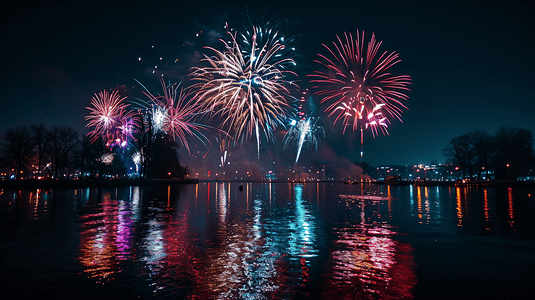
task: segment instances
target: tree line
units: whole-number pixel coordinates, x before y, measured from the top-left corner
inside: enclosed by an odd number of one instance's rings
[[[496,180],[515,179],[522,176],[525,176],[533,172],[535,165],[534,139],[531,131],[521,128],[514,128],[502,127],[493,135],[483,130],[478,130],[453,138],[443,150],[448,163],[453,164],[462,174],[462,178],[468,178],[482,180],[482,174],[492,175],[494,176],[487,176],[487,180],[491,177]]]
[[[55,126],[47,128],[43,123],[29,127],[25,126],[10,128],[5,131],[0,146],[0,173],[15,174],[17,179],[26,178],[48,178],[53,179],[82,178],[102,178],[109,176],[116,178],[123,178],[128,174],[143,178],[184,178],[188,173],[188,168],[179,164],[178,146],[174,140],[162,135],[152,136],[147,140],[147,134],[140,134],[131,146],[110,148],[101,137],[92,142],[87,136],[80,136],[78,132],[69,126]],[[134,163],[136,152],[139,157],[139,161]]]

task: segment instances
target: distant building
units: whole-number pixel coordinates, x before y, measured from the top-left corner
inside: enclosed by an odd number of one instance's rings
[[[413,165],[383,165],[376,167],[376,171],[375,174],[368,174],[373,178],[379,180],[384,180],[390,176],[399,176],[403,180],[415,181],[415,180],[438,181],[454,181],[458,176],[454,167],[450,164],[415,164]]]

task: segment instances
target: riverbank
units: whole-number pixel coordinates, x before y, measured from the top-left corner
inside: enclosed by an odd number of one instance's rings
[[[492,187],[496,186],[505,187],[516,187],[535,188],[535,181],[528,181],[508,180],[500,180],[496,181],[457,181],[455,184],[456,187]]]
[[[334,181],[291,181],[269,180],[252,180],[248,181],[238,180],[210,180],[188,179],[118,179],[114,180],[106,179],[88,179],[66,180],[0,180],[0,188],[5,189],[27,189],[66,188],[98,187],[117,186],[136,186],[159,185],[190,184],[196,184],[200,182],[237,182],[276,183],[333,183],[360,184],[360,182]],[[473,181],[462,183],[463,182],[445,181],[403,181],[396,183],[386,183],[383,181],[375,181],[363,182],[362,184],[408,185],[421,186],[445,186],[468,187],[489,187],[493,186],[508,187],[512,187],[535,188],[535,181],[512,181]]]
[[[370,182],[372,184],[378,184],[395,185],[393,186],[402,185],[427,186],[444,186],[467,187],[514,187],[531,188],[535,188],[535,181],[528,181],[506,180],[501,181],[467,181],[463,182],[457,181],[458,182],[452,181],[403,181],[390,183],[382,181],[378,181]],[[358,182],[353,184],[359,184]]]
[[[28,180],[0,180],[0,188],[13,189],[24,189],[47,188],[75,188],[90,187],[113,186],[133,186],[156,185],[190,184],[194,184],[198,183],[198,179],[122,179],[118,180],[100,179],[90,179],[68,180],[36,180],[30,179]]]

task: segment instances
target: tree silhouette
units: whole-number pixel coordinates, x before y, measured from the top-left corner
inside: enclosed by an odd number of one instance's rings
[[[36,152],[35,154],[38,168],[37,167],[38,177],[43,169],[43,163],[45,162],[46,154],[46,138],[48,133],[46,126],[42,123],[36,125],[32,125],[31,128],[32,139]]]
[[[67,167],[74,162],[74,150],[78,143],[78,133],[73,128],[65,126],[54,126],[47,132],[46,141],[46,151],[50,159],[50,164],[48,168],[50,173],[53,177],[58,179],[64,177],[67,171]]]
[[[494,158],[493,163],[496,176],[497,179],[512,179],[527,174],[534,164],[535,158],[533,146],[534,144],[534,140],[532,132],[528,130],[520,128],[515,128],[501,127],[494,136]]]
[[[472,178],[474,169],[475,159],[476,154],[472,146],[472,140],[470,134],[466,134],[461,136],[453,138],[447,146],[443,151],[444,155],[445,155],[448,162],[460,167],[463,174],[463,179],[468,172],[470,178]]]
[[[494,172],[496,179],[513,179],[527,174],[533,167],[535,163],[535,156],[533,148],[534,144],[533,134],[528,130],[520,128],[513,128],[501,127],[493,137],[484,131],[474,131],[468,134],[453,138],[443,151],[449,163],[459,167],[463,173],[463,178],[468,175],[470,179],[474,177],[474,170],[477,170],[478,179],[481,179],[481,173],[483,168],[488,171]]]
[[[31,132],[27,127],[24,126],[19,128],[11,128],[7,130],[4,135],[4,142],[0,148],[0,165],[15,170],[17,179],[22,178],[23,171],[28,169],[33,161],[33,144]]]
[[[149,170],[149,178],[175,178],[182,177],[183,170],[179,163],[179,157],[177,151],[179,147],[175,140],[168,135],[164,135],[158,134],[152,146],[151,150],[153,154],[148,170]]]
[[[490,165],[492,157],[493,145],[493,137],[486,132],[482,130],[472,131],[469,135],[471,139],[472,147],[476,157],[476,161],[477,171],[478,180],[481,180],[481,174],[483,169],[489,170]]]

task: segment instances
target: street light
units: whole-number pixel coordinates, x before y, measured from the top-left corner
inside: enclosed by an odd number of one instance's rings
[[[510,180],[510,170],[509,172],[510,168],[509,170],[510,164],[508,164],[506,165],[508,172],[508,180]]]

